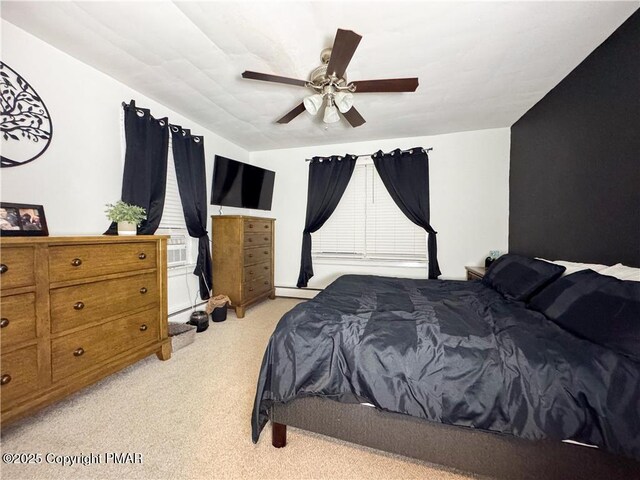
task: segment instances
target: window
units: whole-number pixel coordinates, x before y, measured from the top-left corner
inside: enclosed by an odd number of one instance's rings
[[[172,152],[172,148],[171,141],[169,145],[167,173],[165,200],[163,214],[160,223],[159,228],[165,230],[182,230],[186,231],[186,225],[177,183],[177,179],[174,160]]]
[[[198,248],[193,244],[198,241],[193,239],[188,234],[177,183],[177,179],[172,147],[171,135],[169,135],[165,200],[162,217],[156,233],[160,235],[170,235],[167,244],[167,265],[170,275],[183,275],[186,271],[185,267],[195,264],[193,253]],[[123,168],[126,152],[126,137],[124,119],[124,108],[120,112],[121,136],[121,156]]]
[[[178,188],[175,166],[173,157],[171,141],[169,142],[165,202],[162,216],[157,233],[171,236],[167,243],[167,265],[169,269],[175,270],[179,267],[184,267],[196,261],[192,258],[193,244],[193,240],[189,236],[187,229]]]
[[[388,193],[371,160],[360,160],[356,166],[349,184],[336,210],[321,229],[313,234],[312,253],[317,258],[346,258],[366,260],[376,260],[402,262],[426,262],[427,257],[426,246],[426,232],[406,218]]]

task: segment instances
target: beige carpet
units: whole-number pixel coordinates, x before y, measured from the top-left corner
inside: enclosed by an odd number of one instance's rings
[[[196,479],[200,478],[285,479],[386,479],[397,478],[454,480],[470,478],[424,463],[289,428],[287,448],[276,449],[271,446],[270,430],[268,425],[256,446],[250,440],[250,417],[255,391],[255,384],[265,345],[279,318],[298,302],[290,299],[268,301],[248,310],[245,319],[237,319],[231,311],[226,322],[211,325],[207,331],[197,335],[195,343],[175,353],[170,361],[162,362],[153,356],[77,394],[2,430],[2,453],[16,452],[63,455],[100,454],[103,461],[107,452],[142,453],[143,464],[108,464],[65,466],[43,463],[39,465],[0,465],[1,478],[10,479],[106,478],[117,479]]]

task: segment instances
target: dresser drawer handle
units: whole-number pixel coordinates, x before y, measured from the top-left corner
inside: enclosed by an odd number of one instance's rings
[[[78,357],[82,356],[85,352],[85,351],[82,347],[78,347],[73,353],[74,356]]]
[[[143,332],[147,330],[148,328],[149,327],[145,324],[142,324],[139,328],[139,330]]]
[[[12,377],[8,374],[3,374],[0,378],[0,385],[6,385],[11,382]]]
[[[76,302],[73,307],[76,310],[82,310],[85,306],[85,304],[81,301],[77,302]]]
[[[142,294],[146,294],[148,290],[147,289],[146,287],[141,287],[143,288],[140,288],[139,292]]]
[[[270,238],[265,236],[264,239],[264,241],[268,241],[269,239]]]
[[[247,257],[252,258],[253,256],[253,254],[251,253],[247,255],[249,256]]]
[[[249,271],[249,275],[253,275],[255,273],[253,271]]]
[[[9,269],[9,267],[5,264],[0,264],[0,274],[2,274],[6,273]]]
[[[254,241],[253,240],[252,238],[248,238],[248,242],[250,243]]]
[[[10,323],[9,319],[3,317],[0,321],[0,328],[6,328],[9,324]]]
[[[267,255],[270,253],[267,251],[262,252],[266,255]]]
[[[268,224],[265,224],[264,227],[266,229],[270,228],[269,227]]]
[[[82,260],[78,258],[76,258],[71,261],[71,265],[74,267],[77,267],[81,265],[82,264]]]
[[[252,229],[254,225],[251,223],[249,225],[250,230],[251,229]]]
[[[146,254],[143,252],[139,254],[138,257],[141,260],[145,260],[146,258]]]
[[[255,288],[251,287],[250,286],[249,291],[253,291],[254,289]]]
[[[267,270],[270,268],[267,266],[262,267],[265,269],[263,270]]]
[[[268,281],[264,281],[264,285],[268,285],[270,283]]]

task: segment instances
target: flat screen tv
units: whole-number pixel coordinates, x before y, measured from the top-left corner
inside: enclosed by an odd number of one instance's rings
[[[211,205],[229,206],[253,209],[267,210],[271,208],[275,176],[275,172],[216,155],[214,165],[211,199]]]

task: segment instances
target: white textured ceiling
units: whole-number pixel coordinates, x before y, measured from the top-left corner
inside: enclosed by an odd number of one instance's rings
[[[509,3],[385,2],[141,2],[22,2],[2,2],[1,17],[188,117],[250,151],[444,133],[510,126],[586,57],[638,8],[640,2],[513,2]],[[420,84],[416,93],[356,94],[355,106],[368,122],[355,130],[344,121],[327,127],[306,112],[285,126],[274,122],[312,92],[299,87],[240,79],[244,69],[303,79],[320,63],[320,50],[331,45],[337,28],[350,29],[364,36],[347,70],[349,80],[419,76]]]

